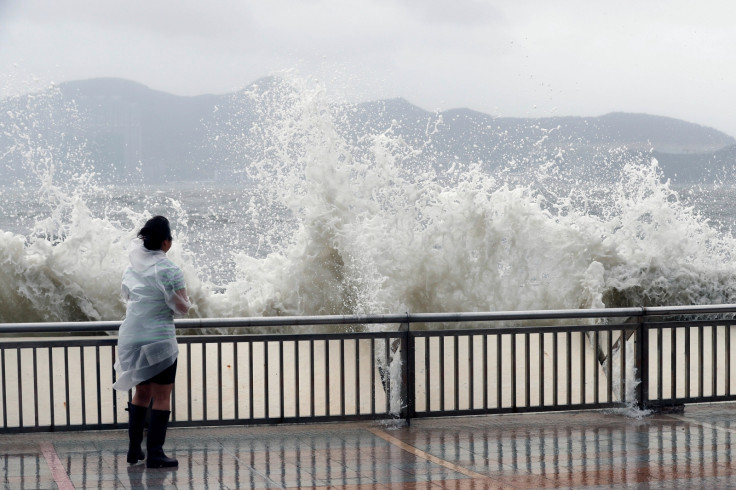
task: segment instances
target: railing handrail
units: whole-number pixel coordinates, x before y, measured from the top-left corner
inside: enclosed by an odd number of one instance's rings
[[[197,318],[175,319],[175,326],[179,329],[215,328],[244,328],[261,327],[369,324],[454,323],[488,321],[509,321],[594,318],[611,318],[720,313],[736,313],[736,303],[723,305],[708,305],[582,309],[475,312],[349,315],[286,316],[264,317],[209,318]],[[106,332],[119,330],[122,321],[48,322],[11,323],[0,324],[0,334],[45,333],[55,333]]]
[[[636,403],[642,409],[736,400],[736,378],[731,375],[736,358],[731,339],[736,336],[736,304],[719,305],[482,312],[176,319],[176,328],[208,334],[180,336],[181,374],[186,381],[173,399],[181,415],[173,418],[178,425],[302,422],[372,419],[397,416],[404,418],[559,410],[602,409]],[[132,393],[116,393],[109,384],[115,381],[116,335],[122,321],[0,323],[0,432],[67,429],[79,427],[122,428],[124,408]],[[292,328],[307,325],[335,325],[328,329]],[[88,391],[96,392],[97,403],[88,403]],[[350,326],[380,324],[380,328],[350,328]],[[259,330],[251,327],[287,327]]]

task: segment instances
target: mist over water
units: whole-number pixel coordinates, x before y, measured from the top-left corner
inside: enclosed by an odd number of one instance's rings
[[[119,293],[122,273],[127,264],[126,246],[146,219],[155,214],[168,215],[174,228],[174,246],[168,255],[183,268],[194,306],[191,315],[206,317],[594,308],[639,305],[679,305],[736,302],[731,188],[671,188],[649,155],[608,154],[586,169],[569,166],[562,153],[530,152],[527,162],[512,161],[491,170],[483,162],[461,161],[433,151],[432,140],[442,133],[442,118],[429,119],[423,140],[405,141],[390,128],[378,131],[350,125],[345,113],[356,108],[332,102],[321,84],[292,77],[240,93],[242,111],[255,111],[256,124],[241,124],[243,113],[230,112],[208,129],[213,152],[228,159],[247,184],[188,183],[174,186],[102,185],[86,163],[85,142],[65,140],[63,127],[79,117],[70,106],[66,121],[47,121],[42,117],[44,105],[61,103],[52,91],[35,99],[34,111],[18,111],[13,127],[2,128],[35,177],[0,191],[0,278],[0,322],[122,319],[125,309]],[[39,140],[37,125],[59,126],[58,140]]]

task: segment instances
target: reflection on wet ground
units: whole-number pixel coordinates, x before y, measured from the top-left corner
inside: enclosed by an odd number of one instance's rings
[[[414,488],[513,488],[576,487],[580,488],[644,486],[648,488],[702,487],[719,488],[736,485],[736,471],[731,450],[732,438],[736,437],[736,404],[714,404],[688,407],[683,414],[659,414],[638,419],[605,412],[556,413],[413,420],[410,426],[395,428],[378,423],[354,423],[277,426],[170,429],[165,449],[181,463],[176,470],[146,469],[143,463],[131,466],[126,463],[127,435],[125,431],[5,434],[0,437],[0,484],[9,489],[22,488],[348,488],[353,489]]]

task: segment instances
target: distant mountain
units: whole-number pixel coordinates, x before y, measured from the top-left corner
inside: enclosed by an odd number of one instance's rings
[[[364,103],[357,115],[365,127],[377,132],[386,131],[395,120],[403,136],[413,142],[427,141],[429,132],[436,131],[431,137],[435,154],[444,155],[449,161],[482,162],[489,170],[513,164],[521,171],[551,161],[561,162],[571,174],[581,177],[595,173],[616,172],[616,163],[610,164],[611,159],[621,164],[637,154],[651,155],[658,159],[665,177],[683,183],[691,183],[731,175],[736,159],[733,151],[729,151],[736,143],[736,139],[714,129],[667,117],[643,114],[613,113],[597,117],[513,118],[495,118],[489,115],[467,109],[456,109],[434,114],[422,110],[401,99]],[[427,122],[440,120],[439,129]]]
[[[736,159],[736,145],[732,145],[715,151],[692,154],[679,153],[653,152],[653,157],[657,159],[660,165],[665,171],[665,175],[674,182],[683,183],[724,181],[733,183],[735,179]]]
[[[183,97],[152,90],[138,83],[117,79],[94,79],[61,84],[60,89],[65,98],[75,101],[84,122],[81,132],[90,144],[89,148],[97,170],[104,170],[117,178],[133,172],[137,167],[143,166],[147,180],[198,180],[207,171],[198,167],[207,160],[208,137],[201,123],[211,116],[214,108],[225,97],[210,95]]]
[[[535,136],[546,137],[546,144],[564,145],[571,142],[578,146],[599,147],[626,147],[632,150],[648,151],[653,150],[670,153],[696,153],[716,151],[736,142],[734,138],[714,129],[667,117],[643,114],[613,113],[598,117],[506,118],[499,118],[467,109],[454,109],[440,113],[449,129],[448,133],[471,134],[473,138],[484,137],[498,144],[503,142],[509,132],[515,137],[523,138]],[[424,120],[431,115],[401,99],[364,104],[366,111],[375,115],[382,107],[385,113],[406,123]],[[384,116],[382,123],[386,126],[388,122]]]
[[[0,101],[0,186],[24,178],[29,169],[25,161],[55,160],[62,164],[67,160],[82,160],[104,180],[155,183],[177,181],[219,180],[234,182],[245,177],[239,171],[243,162],[255,157],[248,152],[257,144],[250,130],[257,116],[251,101],[240,94],[181,97],[150,89],[136,82],[107,78],[63,83],[56,94],[36,94]],[[736,161],[736,139],[719,131],[676,119],[643,114],[613,113],[598,117],[499,118],[467,109],[456,109],[438,113],[427,112],[403,99],[389,99],[345,107],[338,128],[349,139],[359,140],[362,135],[389,131],[422,150],[429,162],[440,166],[457,161],[480,164],[489,170],[511,165],[519,171],[554,160],[574,174],[605,173],[606,160],[616,153],[651,152],[660,162],[666,176],[685,183],[728,174]],[[277,81],[270,77],[256,82],[246,89],[267,95],[277,87]]]

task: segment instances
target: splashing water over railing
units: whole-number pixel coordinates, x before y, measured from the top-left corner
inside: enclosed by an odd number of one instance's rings
[[[0,264],[0,275],[8,286],[0,294],[0,321],[120,320],[125,310],[118,293],[128,240],[152,213],[170,216],[176,237],[170,255],[182,268],[194,303],[193,316],[214,318],[225,317],[342,314],[400,311],[475,311],[619,307],[646,305],[730,303],[736,301],[733,236],[680,199],[649,157],[622,151],[600,156],[586,168],[590,180],[584,180],[564,154],[545,148],[551,128],[538,127],[539,137],[531,143],[498,133],[493,126],[471,129],[529,151],[522,160],[494,162],[461,160],[447,150],[444,118],[428,112],[409,138],[405,121],[386,118],[388,123],[360,121],[361,105],[335,103],[321,84],[285,76],[234,96],[239,105],[210,127],[212,150],[232,165],[234,174],[244,178],[223,185],[191,183],[165,186],[100,185],[82,141],[37,138],[39,134],[68,134],[80,115],[56,94],[36,98],[31,109],[12,113],[17,124],[3,129],[13,137],[15,155],[25,155],[20,164],[36,169],[20,189],[1,189],[0,249],[8,259]],[[48,119],[60,105],[65,118]]]

